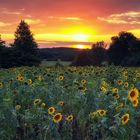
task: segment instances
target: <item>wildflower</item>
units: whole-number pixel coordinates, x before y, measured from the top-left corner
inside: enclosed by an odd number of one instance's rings
[[[130,101],[137,99],[139,95],[139,93],[138,89],[135,88],[135,89],[130,90],[128,93],[128,97]]]
[[[41,103],[41,99],[35,99],[33,103],[34,103],[35,106]]]
[[[55,123],[59,123],[62,119],[62,114],[60,113],[58,113],[53,116],[53,120]]]
[[[122,125],[123,124],[124,124],[128,123],[129,119],[129,114],[127,113],[128,114],[124,114],[121,118]]]
[[[21,109],[21,105],[16,105],[15,108],[16,110],[20,110]]]
[[[66,117],[66,120],[69,122],[73,121],[73,117],[74,119],[73,115],[70,115]]]
[[[49,107],[48,109],[48,113],[51,115],[55,112],[55,108],[53,107]]]

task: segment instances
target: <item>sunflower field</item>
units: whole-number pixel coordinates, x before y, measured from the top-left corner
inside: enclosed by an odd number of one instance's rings
[[[109,67],[91,67],[64,67],[60,68],[32,67],[26,67],[6,69],[1,69],[0,72],[0,140],[140,140],[140,110],[139,101],[140,79],[140,68],[128,68],[111,66]]]

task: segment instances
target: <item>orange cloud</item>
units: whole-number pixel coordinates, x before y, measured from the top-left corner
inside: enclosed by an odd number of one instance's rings
[[[10,23],[0,22],[0,27],[4,27],[12,25]]]
[[[29,24],[37,24],[41,23],[41,20],[39,19],[28,19],[30,18],[24,20]]]
[[[140,12],[134,11],[130,11],[128,12],[117,14],[112,14],[107,17],[98,17],[98,20],[103,21],[114,24],[129,24],[133,25],[138,24],[139,26],[140,22]]]

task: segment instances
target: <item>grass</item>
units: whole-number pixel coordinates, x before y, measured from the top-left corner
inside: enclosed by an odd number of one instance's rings
[[[43,60],[40,66],[51,67],[53,67],[58,63],[63,66],[70,66],[71,62],[72,61],[51,61]]]

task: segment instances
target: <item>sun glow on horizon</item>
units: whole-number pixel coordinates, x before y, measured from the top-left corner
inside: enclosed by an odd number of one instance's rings
[[[90,45],[78,44],[76,45],[72,45],[72,48],[83,49],[91,49],[91,46]]]
[[[89,39],[89,35],[83,34],[74,34],[76,35],[72,35],[72,40],[75,41],[88,41]]]

